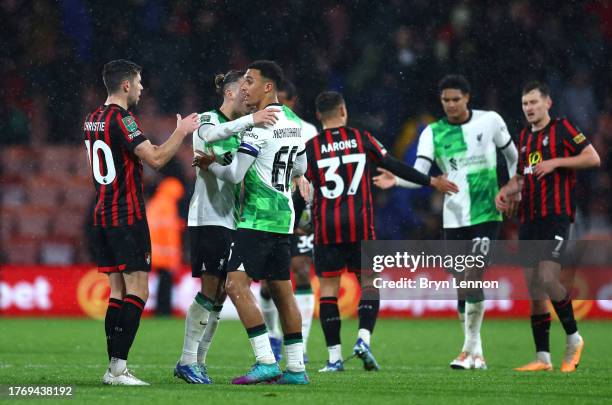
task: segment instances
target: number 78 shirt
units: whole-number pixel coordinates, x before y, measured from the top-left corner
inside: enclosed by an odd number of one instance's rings
[[[293,233],[295,216],[291,188],[291,179],[296,174],[293,169],[297,159],[304,159],[304,143],[302,137],[302,121],[292,110],[285,106],[278,104],[272,104],[267,107],[281,108],[281,112],[277,114],[277,121],[274,126],[266,128],[252,128],[242,132],[238,152],[247,154],[256,158],[254,162],[246,172],[243,183],[243,194],[237,229],[244,228],[267,232],[286,234]]]
[[[375,239],[374,218],[372,199],[370,168],[372,164],[376,164],[385,159],[387,151],[369,132],[349,127],[339,127],[325,130],[306,143],[306,150],[308,165],[306,176],[312,183],[314,191],[312,207],[314,227],[314,244],[335,244],[355,242]]]

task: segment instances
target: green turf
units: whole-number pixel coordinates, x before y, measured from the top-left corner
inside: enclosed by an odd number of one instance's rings
[[[373,340],[373,350],[383,369],[379,372],[365,372],[357,359],[348,362],[344,373],[320,375],[316,370],[323,365],[326,355],[319,323],[315,321],[309,347],[310,362],[307,366],[311,380],[311,385],[295,387],[265,385],[245,387],[228,385],[231,378],[245,372],[253,361],[246,334],[237,321],[221,322],[208,362],[210,374],[216,384],[209,386],[189,385],[171,375],[182,345],[183,320],[166,320],[144,319],[130,357],[130,366],[137,376],[151,383],[151,387],[105,387],[99,382],[107,364],[102,322],[85,320],[0,319],[0,384],[74,384],[76,402],[100,403],[105,400],[115,400],[124,403],[198,403],[215,404],[236,403],[252,404],[264,402],[297,404],[334,403],[385,405],[389,403],[463,403],[467,404],[508,402],[519,403],[599,403],[612,397],[612,346],[610,342],[612,323],[591,321],[579,323],[586,342],[585,352],[578,372],[568,375],[559,372],[527,374],[513,372],[511,368],[531,360],[534,351],[528,321],[486,321],[483,333],[484,347],[489,367],[488,371],[453,371],[447,365],[459,351],[462,340],[457,320],[379,320]],[[559,366],[564,344],[563,330],[556,324],[551,328],[554,366]],[[356,321],[344,321],[342,331],[344,356],[349,355],[356,336]]]

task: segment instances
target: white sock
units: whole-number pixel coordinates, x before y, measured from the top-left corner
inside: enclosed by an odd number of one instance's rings
[[[566,343],[569,345],[576,345],[580,343],[580,335],[578,331],[577,331],[574,333],[566,336]]]
[[[466,302],[465,321],[465,335],[464,346],[462,350],[474,355],[482,355],[482,347],[479,348],[480,332],[485,310],[485,305],[484,301],[474,303]]]
[[[339,345],[329,346],[328,349],[329,357],[329,361],[330,363],[334,363],[339,360],[342,360],[341,344],[337,344]]]
[[[305,353],[307,350],[307,343],[312,322],[314,310],[315,303],[314,294],[310,291],[309,293],[303,294],[296,294],[295,297],[302,319],[302,332],[304,351]]]
[[[110,373],[114,376],[118,376],[122,374],[125,370],[127,367],[127,360],[120,359],[118,358],[112,357],[109,365]]]
[[[214,336],[216,332],[220,319],[220,310],[213,310],[210,314],[203,336],[199,343],[197,351],[197,362],[200,364],[206,364],[206,357]]]
[[[267,332],[265,333],[249,339],[250,342],[257,361],[258,363],[267,364],[272,364],[276,363],[276,362],[270,343],[269,339],[269,335]]]
[[[369,346],[370,346],[371,332],[368,330],[363,328],[358,330],[358,338],[360,338]]]
[[[538,351],[540,352],[536,352],[536,358],[541,361],[545,363],[550,364],[552,363],[551,356],[550,352]]]
[[[285,345],[285,351],[287,359],[287,370],[294,372],[301,372],[305,371],[305,366],[303,361],[304,353],[304,342],[299,342]]]
[[[197,360],[197,354],[199,343],[202,338],[209,319],[210,311],[212,308],[212,303],[204,299],[202,295],[198,293],[198,294],[190,306],[187,312],[185,323],[184,343],[182,353],[180,360],[180,365],[194,364]]]
[[[279,327],[279,314],[274,302],[271,298],[267,299],[261,296],[260,297],[260,303],[263,315],[264,321],[270,337],[278,339],[282,339],[282,333]]]

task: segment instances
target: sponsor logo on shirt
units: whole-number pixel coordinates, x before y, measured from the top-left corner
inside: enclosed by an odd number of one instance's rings
[[[573,137],[573,139],[574,143],[579,144],[580,144],[586,140],[585,135],[584,137],[583,133],[579,133],[579,134]]]
[[[539,151],[535,151],[530,153],[528,159],[530,166],[534,166],[541,162],[542,160],[542,155]]]

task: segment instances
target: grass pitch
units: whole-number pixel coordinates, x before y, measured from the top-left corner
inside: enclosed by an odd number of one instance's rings
[[[210,404],[241,403],[250,405],[260,403],[308,404],[363,403],[382,405],[400,403],[462,403],[471,405],[481,403],[601,403],[612,399],[612,347],[611,343],[612,326],[611,322],[583,321],[578,324],[586,343],[579,371],[572,374],[561,374],[558,369],[564,348],[564,334],[557,321],[551,331],[551,348],[556,371],[549,373],[528,374],[513,372],[512,368],[531,360],[533,356],[533,345],[528,320],[486,320],[483,329],[483,343],[489,371],[451,371],[448,364],[461,348],[462,338],[457,320],[379,320],[372,342],[373,351],[382,368],[380,372],[365,372],[358,358],[346,363],[346,372],[320,375],[317,371],[324,363],[327,355],[318,321],[314,322],[308,349],[310,362],[307,367],[311,381],[310,386],[231,386],[229,380],[246,371],[254,360],[245,332],[238,321],[222,321],[208,357],[209,372],[215,383],[209,386],[187,384],[172,377],[172,371],[182,347],[183,321],[179,319],[146,319],[142,321],[140,330],[130,354],[129,364],[137,376],[153,385],[149,387],[109,387],[101,385],[100,380],[107,365],[103,322],[90,320],[0,319],[0,384],[23,385],[75,385],[74,399],[78,402],[100,403],[111,400],[120,403],[205,403]],[[348,356],[356,337],[356,321],[350,319],[342,324],[343,354]]]

